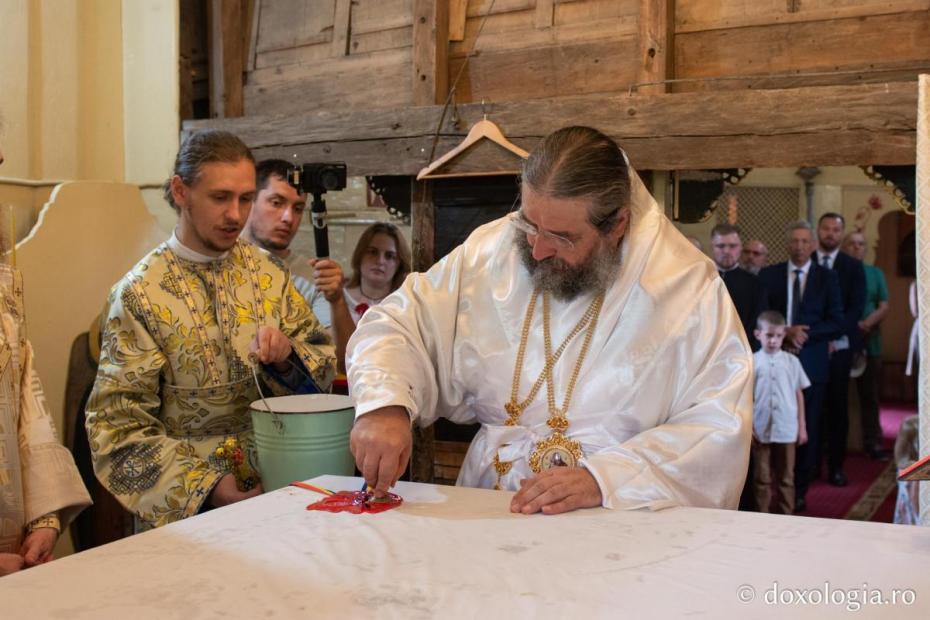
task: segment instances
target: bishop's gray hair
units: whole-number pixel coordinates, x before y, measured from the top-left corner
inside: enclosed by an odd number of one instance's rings
[[[588,222],[603,234],[610,232],[619,220],[620,210],[630,204],[630,191],[629,170],[623,151],[611,138],[593,128],[580,126],[570,126],[556,131],[545,138],[530,155],[523,167],[522,184],[529,187],[535,192],[554,198],[592,198],[593,204],[588,213]]]

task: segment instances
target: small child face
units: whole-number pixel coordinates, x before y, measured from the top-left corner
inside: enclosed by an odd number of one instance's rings
[[[786,326],[783,325],[779,326],[772,325],[764,321],[762,321],[754,332],[755,336],[760,342],[764,350],[768,353],[774,353],[780,350],[786,333]]]

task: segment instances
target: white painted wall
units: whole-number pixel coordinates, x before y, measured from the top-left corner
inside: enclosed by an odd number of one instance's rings
[[[0,0],[0,141],[6,162],[0,168],[0,232],[9,236],[11,210],[16,215],[15,239],[29,238],[18,246],[17,259],[25,277],[27,317],[39,368],[56,421],[61,426],[64,378],[68,359],[62,353],[102,306],[109,286],[174,226],[174,215],[157,190],[144,188],[146,208],[140,213],[139,191],[118,183],[147,186],[160,185],[171,170],[179,139],[178,96],[178,32],[179,8],[177,0]],[[101,181],[110,183],[68,185],[56,197],[74,196],[80,188],[80,199],[60,202],[50,218],[59,224],[47,230],[33,227],[55,185],[41,181]],[[65,535],[56,552],[61,555],[71,552],[70,540]],[[159,217],[156,228],[146,210]],[[128,225],[124,218],[132,216],[136,224]],[[92,275],[75,279],[74,273]]]

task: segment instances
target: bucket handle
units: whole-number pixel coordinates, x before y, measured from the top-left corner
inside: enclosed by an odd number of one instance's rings
[[[251,368],[256,387],[260,398],[267,411],[272,415],[272,423],[279,434],[284,434],[284,426],[283,421],[279,415],[275,412],[272,409],[266,400],[261,388],[256,369],[257,363],[252,363]]]

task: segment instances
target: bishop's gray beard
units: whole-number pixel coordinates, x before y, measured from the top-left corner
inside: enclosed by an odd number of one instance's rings
[[[594,248],[588,256],[578,266],[572,266],[555,256],[538,261],[532,257],[532,247],[524,234],[515,231],[514,242],[523,264],[533,281],[535,288],[549,292],[561,301],[571,301],[583,293],[592,292],[597,293],[605,291],[618,273],[621,263],[622,243],[614,247],[604,244]]]

